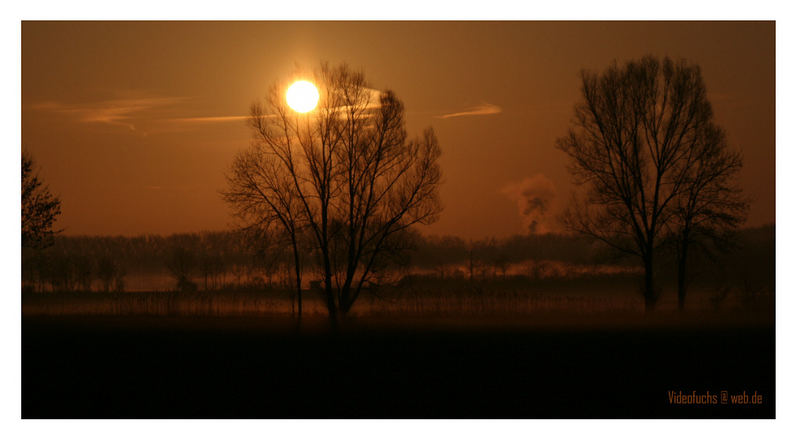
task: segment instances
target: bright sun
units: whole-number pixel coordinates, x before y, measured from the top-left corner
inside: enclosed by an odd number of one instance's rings
[[[297,112],[301,113],[305,113],[313,110],[316,106],[319,98],[319,94],[315,86],[310,82],[303,80],[294,82],[288,89],[286,95],[286,99],[290,107]]]

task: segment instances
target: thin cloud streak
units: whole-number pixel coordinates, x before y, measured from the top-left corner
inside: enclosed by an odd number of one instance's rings
[[[499,106],[487,103],[483,103],[483,104],[469,108],[467,110],[459,112],[446,114],[435,117],[438,118],[443,119],[469,116],[490,115],[494,114],[498,114],[502,112],[502,110]]]
[[[170,118],[166,120],[173,122],[186,123],[220,123],[236,121],[242,121],[247,120],[251,118],[251,116],[223,116],[201,117]]]
[[[142,98],[108,100],[91,103],[81,104],[67,104],[55,102],[46,102],[33,105],[32,109],[72,115],[80,121],[87,123],[97,123],[127,127],[131,130],[136,130],[130,120],[146,118],[148,116],[142,114],[153,109],[171,106],[187,100],[183,97],[146,97]]]
[[[199,117],[170,118],[166,121],[181,123],[221,123],[237,121],[244,121],[253,118],[249,115],[235,115],[233,116],[221,116]],[[381,106],[380,97],[381,91],[369,88],[362,88],[370,95],[367,104],[362,108],[365,110],[379,109]],[[344,113],[348,110],[348,106],[341,106],[333,109],[333,112],[340,112]],[[273,114],[263,115],[268,118],[273,118],[277,116]]]
[[[210,124],[236,122],[249,120],[251,115],[232,115],[189,117],[174,117],[168,115],[182,114],[173,107],[189,99],[185,97],[141,97],[143,98],[115,99],[86,103],[70,104],[51,101],[34,104],[30,108],[36,110],[69,115],[81,122],[88,123],[97,123],[125,127],[134,132],[137,128],[133,121],[146,121],[185,124]],[[380,97],[381,91],[369,88],[363,88],[370,95],[364,110],[371,110],[380,108]],[[334,112],[345,112],[347,107],[336,108]],[[273,114],[266,117],[274,117]]]

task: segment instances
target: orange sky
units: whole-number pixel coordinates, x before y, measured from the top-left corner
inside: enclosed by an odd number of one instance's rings
[[[727,130],[730,144],[744,153],[743,186],[753,201],[748,226],[775,222],[775,23],[697,22],[478,22],[300,22],[137,22],[24,22],[22,28],[22,141],[40,165],[40,175],[63,201],[63,213],[58,225],[68,234],[113,234],[168,233],[228,228],[233,221],[218,192],[225,187],[224,175],[236,152],[248,145],[249,131],[242,118],[273,82],[292,74],[295,64],[314,68],[322,59],[363,69],[374,88],[392,88],[405,103],[411,135],[433,125],[443,150],[442,165],[446,179],[441,191],[445,209],[439,222],[425,229],[427,233],[454,234],[475,238],[523,233],[526,225],[515,200],[524,186],[537,185],[554,201],[545,218],[551,217],[571,190],[565,155],[554,148],[554,140],[565,133],[578,95],[580,68],[602,69],[615,59],[622,61],[648,54],[683,57],[701,66],[718,123]],[[555,224],[544,218],[543,229],[557,229]]]

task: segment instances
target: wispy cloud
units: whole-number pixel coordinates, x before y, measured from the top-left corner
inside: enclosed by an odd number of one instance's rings
[[[502,112],[502,110],[499,106],[492,104],[487,103],[483,103],[477,106],[471,107],[463,111],[441,115],[436,117],[443,119],[460,117],[498,114]]]
[[[248,115],[232,115],[228,116],[214,116],[192,117],[166,118],[165,121],[177,123],[188,123],[186,124],[196,123],[200,124],[205,123],[223,123],[241,121],[246,121],[252,117]],[[368,110],[377,109],[381,107],[380,97],[381,91],[369,88],[362,88],[368,95],[364,106],[364,110]],[[334,112],[345,112],[349,108],[346,106],[341,106],[334,109]],[[275,114],[271,114],[266,117],[275,117]]]
[[[89,103],[69,104],[54,102],[45,102],[37,104],[31,107],[34,109],[72,115],[80,121],[87,123],[96,123],[123,126],[135,131],[134,120],[145,118],[152,118],[152,112],[157,108],[162,108],[175,105],[186,100],[186,98],[178,97],[145,97],[142,98],[116,99]]]
[[[237,121],[241,121],[248,120],[251,116],[238,115],[233,116],[220,116],[198,117],[172,118],[167,119],[168,121],[182,123],[221,123]]]
[[[364,101],[360,98],[357,101],[359,104],[358,108],[368,111],[381,108],[381,97],[382,91],[375,89],[364,87],[360,88],[368,95]],[[349,111],[350,106],[341,106],[332,108],[333,112],[342,113]],[[361,117],[366,119],[366,114]]]
[[[141,96],[131,98],[111,99],[92,102],[74,103],[67,103],[51,101],[30,105],[30,109],[67,115],[71,118],[80,122],[101,124],[125,127],[134,132],[141,126],[147,126],[148,130],[140,131],[143,135],[154,130],[160,132],[177,129],[181,127],[185,128],[189,125],[200,124],[217,124],[245,121],[252,117],[248,115],[224,115],[185,116],[194,112],[188,110],[184,103],[190,99],[186,97],[175,97]],[[369,88],[363,88],[367,95],[364,110],[370,110],[380,108],[380,91]],[[346,106],[334,110],[338,112],[346,111]],[[164,124],[173,125],[172,129],[166,129]]]

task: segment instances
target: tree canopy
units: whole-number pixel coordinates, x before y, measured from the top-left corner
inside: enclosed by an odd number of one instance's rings
[[[575,115],[568,134],[557,141],[557,147],[571,157],[570,170],[582,191],[565,215],[566,224],[573,230],[593,237],[616,249],[640,257],[644,270],[643,296],[648,309],[654,306],[656,299],[653,262],[656,249],[667,240],[680,218],[699,228],[702,217],[697,213],[698,205],[687,206],[699,198],[709,203],[713,200],[717,219],[724,219],[723,212],[733,215],[727,220],[741,219],[734,211],[739,207],[737,193],[731,186],[731,180],[741,161],[726,152],[721,130],[715,123],[700,68],[683,60],[661,59],[647,56],[620,66],[615,62],[602,73],[582,71],[581,101],[575,106]],[[726,174],[714,172],[722,160]],[[685,215],[689,212],[696,213],[691,222]],[[713,222],[703,221],[702,225],[713,228]],[[732,191],[721,192],[722,186]]]
[[[233,164],[225,197],[239,217],[251,225],[275,226],[289,237],[298,257],[297,247],[301,236],[309,238],[320,268],[329,311],[332,317],[349,310],[381,259],[386,259],[398,247],[402,247],[402,234],[414,225],[434,222],[441,210],[438,194],[441,175],[438,160],[442,152],[432,129],[426,129],[420,138],[409,139],[406,132],[404,106],[395,93],[389,90],[379,91],[370,87],[363,74],[344,65],[333,67],[323,63],[315,72],[307,75],[318,88],[320,97],[317,108],[307,113],[299,113],[289,107],[284,98],[285,84],[275,84],[264,101],[251,107],[252,146],[238,155]],[[298,270],[297,275],[299,291],[300,275]]]
[[[60,199],[52,195],[46,185],[41,182],[34,172],[34,162],[29,153],[23,151],[21,169],[21,225],[22,247],[43,248],[52,244],[53,236],[56,232],[53,228],[56,219],[61,213],[61,203]]]

